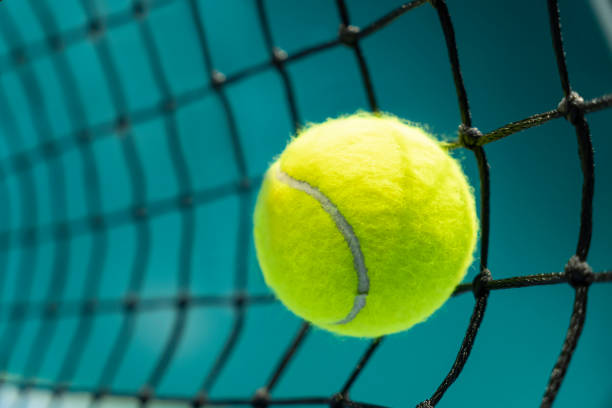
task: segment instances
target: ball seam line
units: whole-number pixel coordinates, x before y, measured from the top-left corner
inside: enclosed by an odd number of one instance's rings
[[[347,243],[353,259],[353,265],[358,277],[358,283],[357,294],[355,295],[353,307],[347,316],[334,324],[344,324],[352,321],[365,306],[370,284],[367,270],[362,250],[358,239],[352,227],[334,203],[317,188],[304,181],[298,180],[292,177],[281,169],[279,164],[277,168],[276,177],[279,181],[297,190],[304,192],[317,200],[325,212],[329,214]]]

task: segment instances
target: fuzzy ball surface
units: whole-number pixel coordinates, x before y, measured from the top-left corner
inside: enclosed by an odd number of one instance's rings
[[[268,169],[258,196],[254,216],[254,234],[257,256],[267,284],[287,308],[300,317],[317,326],[338,334],[361,337],[375,337],[405,330],[426,319],[447,300],[470,266],[478,234],[478,226],[473,192],[459,164],[423,129],[392,116],[358,113],[309,126],[301,131],[287,146],[282,154]]]

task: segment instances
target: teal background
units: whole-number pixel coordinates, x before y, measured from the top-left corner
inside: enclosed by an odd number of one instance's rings
[[[575,249],[578,234],[581,181],[575,134],[570,124],[559,119],[485,146],[491,168],[491,230],[489,266],[494,278],[561,271]],[[562,97],[544,1],[495,2],[480,0],[448,0],[474,123],[483,133],[532,114],[554,109]],[[564,338],[572,308],[573,292],[569,284],[493,292],[473,352],[462,374],[440,402],[439,407],[524,407],[538,404]],[[381,109],[425,125],[440,138],[453,139],[460,120],[448,57],[437,15],[428,4],[408,13],[361,42]],[[385,339],[354,386],[351,398],[388,406],[412,406],[430,396],[450,368],[467,327],[474,300],[467,294],[451,299],[425,323]],[[163,117],[134,126],[127,137],[109,133],[91,143],[102,188],[101,209],[106,212],[130,207],[133,203],[126,161],[120,146],[132,137],[143,166],[147,202],[181,194],[170,160]],[[259,177],[275,155],[281,152],[293,129],[280,75],[271,67],[224,88],[237,121],[239,136],[245,151],[248,176]],[[249,397],[264,384],[302,322],[279,304],[249,306],[238,345],[209,395],[213,397]],[[586,325],[555,407],[612,407],[612,285],[599,283],[590,289]],[[339,46],[287,64],[302,122],[312,122],[369,107],[353,50]],[[227,123],[219,100],[212,92],[175,112],[179,133],[194,189],[206,189],[238,180]],[[236,194],[198,207],[195,212],[195,244],[190,266],[192,294],[229,294],[233,291],[240,202]],[[312,331],[274,390],[273,397],[328,396],[338,392],[370,342]],[[253,0],[198,1],[215,68],[227,75],[270,60]],[[233,312],[230,307],[192,308],[179,347],[157,391],[161,394],[194,395],[215,359],[232,327]],[[587,1],[562,0],[560,6],[570,79],[574,89],[586,99],[612,92],[612,55]],[[205,86],[208,80],[187,1],[175,0],[151,12],[148,18],[174,95]],[[334,1],[265,0],[274,43],[289,54],[336,37],[340,20]],[[589,262],[596,272],[612,268],[612,109],[588,114],[595,152],[596,176],[593,237]],[[42,160],[29,171],[6,178],[0,190],[1,230],[13,230],[56,222],[50,209],[54,186],[49,167]],[[130,111],[157,105],[160,98],[136,21],[105,32]],[[144,384],[171,330],[174,309],[139,314],[136,331],[112,387],[135,392]],[[54,245],[53,241],[30,249],[14,249],[1,253],[6,283],[0,293],[1,305],[17,301],[43,301],[49,283]],[[178,211],[150,220],[151,246],[142,297],[176,295],[181,220]],[[113,121],[115,114],[110,93],[91,41],[85,40],[65,49],[85,105],[83,122],[91,125]],[[0,163],[7,172],[7,157],[39,145],[33,117],[17,68],[2,70],[0,88],[6,99],[0,111],[15,118],[17,133],[1,128]],[[125,293],[136,246],[135,225],[111,229],[98,297],[117,299]],[[57,139],[74,131],[49,54],[27,65],[42,90],[36,109],[47,110],[50,121],[46,136]],[[73,382],[94,388],[121,321],[121,314],[98,315]],[[87,215],[81,157],[75,147],[53,160],[62,164],[66,179],[68,220]],[[86,233],[70,241],[69,271],[64,300],[80,300],[93,239]],[[44,379],[55,379],[78,320],[75,316],[60,320],[38,375]],[[6,0],[0,8],[16,22],[24,44],[38,43],[46,37],[31,8],[38,3]],[[399,0],[346,0],[352,24],[364,26],[401,4]],[[86,23],[85,11],[76,1],[48,2],[62,32]],[[29,318],[11,359],[8,373],[20,375],[40,321]],[[31,293],[25,298],[16,286],[21,256],[32,257],[35,269]],[[267,293],[251,243],[247,253],[249,294]],[[477,164],[469,150],[454,151],[474,186],[478,190]],[[97,2],[104,14],[131,8],[126,1]],[[0,34],[0,55],[6,56],[13,48]],[[22,194],[27,177],[32,180],[35,197]],[[7,307],[2,307],[1,331],[6,325]],[[474,264],[465,280],[470,281],[478,271]],[[34,212],[25,209],[28,202],[37,204]]]

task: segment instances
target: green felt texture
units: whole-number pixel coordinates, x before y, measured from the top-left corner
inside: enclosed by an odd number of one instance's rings
[[[254,233],[258,259],[266,281],[287,308],[315,325],[339,334],[363,337],[375,337],[404,330],[424,320],[443,304],[463,277],[472,260],[478,229],[473,193],[458,162],[439,146],[437,141],[420,128],[388,115],[377,116],[360,113],[307,127],[292,141],[266,174],[255,208]],[[370,282],[366,305],[352,321],[344,324],[333,324],[346,316],[352,307],[358,281],[349,247],[330,216],[312,196],[279,181],[275,175],[276,165],[293,178],[314,186],[333,202],[351,226],[360,243]]]

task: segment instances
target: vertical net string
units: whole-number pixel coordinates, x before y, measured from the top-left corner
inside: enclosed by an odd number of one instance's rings
[[[297,351],[303,343],[310,331],[311,326],[307,322],[303,322],[295,337],[286,350],[282,358],[273,372],[265,387],[259,390],[258,393],[267,395],[273,390],[292,359]]]
[[[239,192],[238,227],[236,250],[236,263],[234,285],[234,291],[238,296],[234,306],[234,319],[233,326],[220,353],[217,357],[212,367],[206,376],[198,393],[194,398],[194,404],[197,405],[205,399],[213,386],[234,350],[237,342],[243,330],[246,310],[245,300],[247,279],[247,267],[246,260],[248,256],[250,216],[251,183],[248,177],[246,162],[243,149],[238,132],[234,114],[224,89],[226,78],[223,74],[215,70],[204,28],[198,2],[194,0],[189,0],[192,20],[195,26],[202,60],[212,86],[223,109],[228,124],[229,134],[234,156],[234,162],[241,180],[241,188]]]
[[[489,292],[485,284],[491,280],[491,273],[487,268],[489,235],[490,231],[490,182],[489,167],[484,150],[481,146],[465,146],[473,149],[478,165],[480,180],[481,202],[480,227],[481,232],[480,241],[481,250],[480,265],[480,273],[474,278],[473,291],[476,301],[465,335],[456,358],[449,372],[440,385],[429,399],[417,405],[422,408],[432,408],[438,403],[446,391],[458,377],[467,361],[473,347],[476,336],[483,319],[487,304]],[[472,127],[472,121],[467,94],[461,72],[454,30],[445,0],[431,0],[430,2],[436,11],[444,34],[456,91],[462,123],[460,127],[460,139],[462,133],[478,134],[478,130]]]
[[[33,121],[34,130],[39,142],[44,144],[47,154],[53,154],[53,146],[50,137],[51,124],[40,86],[32,65],[24,65],[17,73],[17,77],[25,93],[27,107]],[[62,220],[66,218],[66,186],[63,165],[57,161],[53,163],[46,163],[48,183],[52,187],[49,192],[51,216],[54,220]],[[65,282],[65,270],[70,251],[69,241],[55,242],[50,274],[56,282],[51,281],[48,290],[50,297],[54,289],[62,290]],[[36,268],[35,256],[28,254],[25,249],[23,253],[24,259],[23,266],[16,281],[16,299],[20,297],[28,299],[31,294]],[[5,371],[10,364],[10,360],[13,354],[14,345],[18,343],[22,333],[23,320],[12,323],[13,331],[4,333],[0,366],[0,371]],[[10,47],[16,49],[23,41],[17,27],[13,22],[7,10],[3,10],[1,25],[2,34]],[[54,233],[59,236],[68,234],[64,227],[60,226],[55,229]],[[50,328],[42,321],[38,329],[46,331]],[[37,208],[28,208],[32,213],[36,213]],[[34,232],[29,239],[35,241],[36,237]],[[24,216],[29,218],[31,213],[25,212]],[[24,200],[30,200],[29,196],[25,196]],[[27,59],[25,52],[21,57]],[[33,222],[38,221],[35,216]],[[37,248],[31,250],[36,253]]]
[[[348,400],[349,392],[351,388],[366,365],[370,360],[374,353],[379,347],[384,337],[379,337],[372,341],[359,361],[357,365],[340,391],[339,398],[343,400]]]
[[[263,0],[256,0],[257,11],[260,25],[267,48],[270,53],[272,62],[277,70],[282,80],[288,106],[292,120],[293,131],[296,134],[301,122],[296,102],[291,79],[290,78],[285,67],[287,56],[286,52],[279,48],[274,46],[270,25]]]
[[[193,202],[191,178],[184,155],[177,126],[175,112],[175,105],[167,77],[163,71],[161,60],[150,25],[146,19],[140,18],[140,33],[145,45],[146,54],[154,75],[155,82],[162,97],[166,112],[164,119],[168,149],[173,167],[179,192],[178,200],[181,207],[181,233],[178,258],[178,289],[176,307],[176,313],[170,335],[146,383],[141,389],[141,404],[145,404],[147,399],[152,395],[162,379],[177,350],[179,343],[182,338],[190,307],[189,289],[192,266],[192,257],[195,238],[195,226],[196,218],[192,206]],[[134,2],[133,8],[143,7],[137,11],[143,16],[147,11],[144,3]]]
[[[358,35],[359,29],[350,25],[348,10],[345,3],[345,0],[336,0],[336,4],[340,14],[341,22],[339,37],[340,41],[353,49],[361,75],[367,98],[370,108],[373,112],[377,112],[379,108],[376,98],[374,89],[368,67],[364,57],[362,49],[359,43],[359,37]]]
[[[36,7],[31,7],[33,12],[56,54],[50,56],[55,75],[61,84],[63,103],[68,108],[72,129],[83,129],[87,120],[82,99],[80,98],[74,76],[65,54],[61,52],[64,46],[62,39],[53,36],[59,31],[53,15],[45,3],[41,3]],[[28,354],[24,371],[25,378],[36,378],[52,341],[57,331],[57,308],[64,289],[68,272],[68,253],[57,267],[52,275],[46,299],[47,306],[42,316],[42,321]],[[86,145],[79,150],[84,176],[84,189],[86,196],[87,210],[92,214],[99,213],[99,204],[100,196],[98,179],[95,166],[95,159]],[[71,234],[69,225],[59,224],[64,226],[66,237],[59,237],[69,239]],[[64,221],[66,214],[60,214],[57,219]],[[65,244],[66,239],[60,239],[57,244]],[[25,397],[22,405],[27,405]]]
[[[131,120],[127,113],[127,108],[120,81],[116,68],[105,38],[105,24],[93,1],[82,0],[82,6],[90,22],[90,34],[111,95],[117,115],[114,131],[122,136],[121,144],[129,174],[130,183],[132,191],[133,217],[135,224],[136,243],[135,256],[131,269],[128,290],[124,300],[121,326],[111,348],[110,354],[101,372],[98,382],[98,390],[92,394],[90,405],[95,405],[109,390],[116,375],[124,360],[128,348],[135,331],[140,294],[148,265],[151,240],[146,203],[145,178],[130,130]]]
[[[287,55],[283,50],[275,46],[271,31],[270,25],[265,6],[263,0],[256,0],[257,12],[265,43],[271,56],[272,61],[281,78],[285,92],[287,105],[292,119],[293,134],[297,135],[301,123],[291,79],[285,67]],[[303,322],[297,332],[293,340],[286,349],[265,386],[258,389],[253,398],[253,405],[264,407],[269,404],[270,394],[274,389],[299,349],[303,344],[310,330],[310,326],[307,322]]]
[[[550,408],[553,404],[566,373],[574,351],[583,329],[586,315],[588,286],[576,287],[574,304],[569,326],[560,354],[552,371],[548,384],[541,402],[541,408]]]
[[[583,186],[581,208],[580,229],[576,254],[583,261],[587,259],[592,233],[592,216],[593,208],[592,204],[594,192],[594,156],[589,127],[584,115],[584,108],[582,99],[575,93],[573,93],[570,83],[562,37],[560,16],[558,0],[547,0],[553,47],[555,53],[561,84],[565,97],[561,104],[563,112],[570,123],[575,127],[578,143],[578,150],[583,176]]]
[[[461,118],[462,124],[468,128],[472,126],[471,117],[467,94],[461,72],[457,47],[456,42],[455,33],[448,8],[445,0],[428,0],[436,11],[445,37],[447,49],[455,86]]]
[[[8,268],[10,264],[11,252],[11,234],[0,237],[0,245],[7,247],[7,251],[0,253],[0,267],[5,273],[0,274],[0,293],[4,293],[7,282]],[[11,194],[9,186],[6,181],[1,180],[1,176],[5,171],[4,167],[0,167],[0,194],[8,199],[3,200],[2,209],[10,228],[12,228],[12,220],[14,219],[13,208],[11,202],[8,198]],[[6,130],[6,126],[0,125],[0,134],[9,134]],[[4,94],[3,89],[0,87],[0,105],[2,105]],[[11,142],[6,142],[7,150],[12,151],[13,147]],[[0,122],[4,122],[4,114],[0,109]],[[21,190],[20,188],[18,194],[19,197],[18,202],[23,201]],[[0,306],[0,316],[2,316],[4,312],[2,306]],[[11,139],[13,138],[7,137],[5,139]]]
[[[591,270],[586,261],[589,251],[592,234],[592,223],[594,184],[594,154],[589,127],[584,114],[584,103],[581,97],[571,89],[562,37],[559,5],[557,0],[547,0],[552,42],[564,97],[559,106],[559,110],[574,127],[577,136],[578,152],[583,178],[579,234],[575,257],[569,261],[564,273],[568,276],[568,282],[575,288],[575,298],[569,326],[561,351],[554,366],[541,402],[541,408],[550,408],[555,400],[570,363],[576,346],[583,329],[585,321],[588,295],[588,288],[593,279]]]
[[[7,309],[6,327],[3,328],[0,340],[0,369],[6,375],[7,364],[18,333],[25,311],[18,299],[24,299],[22,290],[28,287],[20,287],[18,279],[14,296],[15,302]],[[34,224],[38,221],[38,208],[37,203],[38,199],[33,178],[30,172],[24,172],[19,178],[18,187],[19,201],[21,205],[21,214],[20,221],[22,225],[27,225],[28,221]],[[0,88],[0,105],[1,119],[0,124],[4,131],[9,149],[14,150],[21,136],[14,121],[14,115],[11,111],[4,89]],[[18,258],[14,272],[25,278],[30,274],[36,264],[36,249],[30,253],[24,249]],[[8,271],[1,276],[5,279]],[[14,239],[8,235],[7,239]]]
[[[137,245],[130,285],[130,289],[140,288],[146,266],[149,247],[149,234],[147,223],[143,220],[146,216],[146,208],[139,207],[147,200],[143,183],[144,175],[133,141],[127,131],[129,127],[129,119],[122,115],[127,111],[121,84],[105,39],[102,35],[104,28],[104,24],[93,2],[84,0],[82,5],[90,22],[90,35],[95,42],[95,50],[110,91],[111,98],[118,113],[116,127],[116,131],[126,133],[121,141],[121,145],[129,174],[132,190],[132,197],[134,204],[134,217],[136,224]],[[84,299],[88,299],[89,303],[85,306],[79,319],[77,328],[70,342],[71,353],[64,361],[61,366],[58,383],[66,385],[54,394],[54,401],[56,405],[59,397],[67,387],[79,366],[86,346],[90,338],[93,324],[93,314],[97,305],[98,291],[103,269],[103,263],[101,258],[97,264],[92,263],[87,275],[83,291]],[[106,244],[102,250],[106,252]]]

